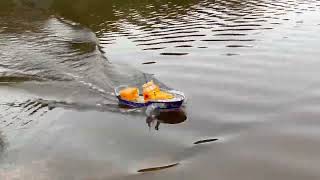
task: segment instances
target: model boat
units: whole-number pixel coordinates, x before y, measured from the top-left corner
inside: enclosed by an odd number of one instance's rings
[[[134,108],[141,108],[146,107],[152,105],[152,106],[157,108],[158,109],[177,109],[181,107],[185,99],[185,97],[184,93],[176,90],[163,89],[156,85],[153,81],[149,81],[142,86],[142,92],[141,94],[138,87],[133,87],[126,85],[119,86],[114,89],[116,97],[118,98],[120,106],[121,105],[122,105]]]

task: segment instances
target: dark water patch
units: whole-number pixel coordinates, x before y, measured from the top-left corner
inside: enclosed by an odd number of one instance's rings
[[[194,144],[198,145],[196,144],[202,144],[209,143],[219,140],[215,138],[214,139],[210,139],[200,140],[193,143]]]
[[[147,62],[141,63],[145,65],[150,64],[155,64],[157,62],[153,61],[151,61]]]
[[[164,166],[154,167],[142,169],[141,169],[136,172],[140,172],[142,173],[147,172],[158,171],[174,167],[179,165],[179,163],[176,163],[172,164]]]
[[[160,53],[160,55],[165,55],[168,56],[166,55],[171,56],[182,56],[190,54],[188,53]]]
[[[194,47],[191,45],[179,45],[174,47],[178,48],[183,48]]]
[[[257,17],[245,17],[241,19],[251,20],[255,20],[259,18]],[[248,24],[243,24],[243,26],[260,26],[262,25],[254,24],[250,24],[246,25]]]
[[[239,55],[241,54],[233,53],[228,53],[224,55],[229,56],[234,56]]]
[[[145,48],[141,50],[159,50],[167,48],[165,47],[155,47],[153,48]]]
[[[72,42],[71,44],[70,42],[71,48],[72,49],[73,49],[81,53],[82,54],[88,53],[92,52],[96,50],[97,44],[93,43],[80,43]]]
[[[185,122],[187,120],[187,116],[184,110],[180,109],[177,110],[163,111],[158,112],[156,116],[157,120],[161,122],[161,123],[168,124],[179,124]]]
[[[209,48],[205,46],[201,46],[197,48],[202,49]]]
[[[116,43],[110,42],[111,43],[107,42],[102,42],[99,44],[104,45],[111,45]]]

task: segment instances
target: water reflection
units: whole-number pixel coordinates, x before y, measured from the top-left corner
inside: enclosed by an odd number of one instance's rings
[[[262,1],[251,0],[241,1],[232,1],[224,0],[212,2],[205,0],[190,0],[184,1],[174,0],[146,1],[108,0],[110,1],[96,0],[91,1],[85,0],[77,1],[76,6],[72,0],[47,0],[43,1],[35,0],[15,0],[21,5],[32,7],[40,7],[48,10],[52,10],[57,14],[64,18],[88,27],[99,37],[100,43],[104,48],[99,48],[109,53],[110,47],[116,43],[119,38],[126,38],[133,44],[132,49],[135,45],[142,51],[147,51],[145,56],[147,56],[155,51],[161,56],[187,56],[194,52],[198,52],[198,49],[218,47],[222,51],[222,54],[228,56],[241,55],[242,51],[255,46],[255,42],[260,40],[258,34],[264,31],[273,29],[275,25],[281,24],[281,16],[292,11],[297,11],[300,2],[275,2],[266,0]],[[79,46],[85,50],[91,50],[92,46],[80,45]],[[81,67],[85,63],[81,63],[73,67]],[[71,46],[77,48],[78,45],[71,44]],[[11,6],[6,2],[4,6]],[[285,18],[286,21],[291,19]]]
[[[51,9],[53,9],[64,17],[70,18],[74,21],[79,22],[82,24],[89,26],[95,30],[102,29],[102,28],[108,31],[111,30],[120,30],[123,29],[119,26],[113,26],[107,22],[115,21],[119,21],[123,15],[127,15],[132,12],[138,12],[140,13],[133,16],[128,16],[128,18],[134,18],[131,20],[145,27],[151,26],[152,22],[146,22],[138,21],[133,17],[144,16],[149,16],[152,14],[156,14],[152,11],[159,10],[158,15],[161,11],[162,14],[168,13],[168,14],[176,12],[180,14],[187,11],[187,8],[197,3],[197,1],[193,0],[188,0],[182,1],[178,0],[144,1],[112,0],[105,1],[103,0],[90,0],[92,1],[84,0],[78,1],[76,7],[73,0],[55,0],[52,4]],[[160,18],[155,18],[155,21],[160,21]],[[165,7],[166,11],[163,11]],[[83,16],[84,13],[87,16]]]
[[[132,1],[123,0],[119,1],[113,0],[108,1],[98,0],[89,1],[85,0],[78,1],[76,6],[72,0],[46,0],[47,8],[53,10],[62,16],[73,21],[89,27],[101,38],[102,44],[113,44],[113,40],[118,36],[128,37],[139,46],[153,46],[151,47],[141,47],[144,49],[155,49],[164,48],[154,45],[176,44],[177,47],[182,46],[186,43],[201,40],[209,41],[229,39],[246,41],[246,39],[240,39],[240,36],[246,36],[250,35],[250,31],[255,31],[268,28],[263,26],[268,25],[269,16],[277,13],[270,10],[269,5],[284,12],[289,11],[291,7],[280,2],[271,3],[266,1],[257,2],[253,0],[243,1],[218,1],[212,2],[203,0],[201,1],[192,0],[184,1],[175,0],[147,1]],[[32,4],[39,4],[42,2],[34,0]],[[219,38],[211,39],[211,36]],[[27,5],[29,3],[19,3]]]
[[[252,35],[252,31],[257,31],[271,29],[268,25],[280,24],[278,16],[294,11],[301,11],[296,7],[303,2],[285,2],[280,1],[276,2],[266,0],[262,1],[251,0],[241,1],[232,1],[224,0],[212,2],[205,0],[188,0],[184,1],[176,0],[145,1],[111,0],[106,1],[102,0],[79,0],[76,5],[73,0],[15,0],[20,6],[39,7],[50,10],[52,10],[63,17],[91,28],[99,37],[103,37],[103,43],[112,44],[112,40],[119,35],[127,37],[133,40],[133,42],[149,42],[148,45],[156,43],[156,40],[180,39],[198,40],[200,39],[209,41],[220,40],[215,38],[235,40]],[[7,8],[12,7],[12,1],[7,1],[1,0],[2,6]],[[162,48],[160,47],[146,47],[144,49]],[[310,7],[311,11],[315,7]],[[284,20],[290,20],[288,17]],[[110,32],[117,32],[116,34]]]
[[[169,110],[156,110],[158,109],[154,110],[147,115],[146,122],[150,128],[154,125],[155,130],[159,130],[160,123],[161,124],[178,124],[182,123],[187,120],[187,116],[184,110],[183,109]]]

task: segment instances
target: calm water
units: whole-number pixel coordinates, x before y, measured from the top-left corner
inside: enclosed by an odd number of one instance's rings
[[[192,180],[196,179],[243,180],[277,179],[282,180],[318,180],[320,176],[320,72],[320,32],[320,0],[273,1],[269,0],[221,0],[217,1],[203,0],[161,0],[155,1],[139,0],[12,0],[0,0],[0,179],[51,179],[55,180],[86,179],[137,179],[141,180],[171,179]],[[147,73],[152,74],[168,86],[184,91],[189,99],[182,111],[158,114],[159,130],[155,129],[156,123],[146,124],[148,119],[144,110],[120,108],[113,94],[113,86],[129,83],[140,84]]]

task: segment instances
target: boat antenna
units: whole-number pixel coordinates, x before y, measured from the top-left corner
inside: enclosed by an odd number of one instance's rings
[[[145,80],[146,84],[148,81],[146,75],[146,73],[143,73]]]

